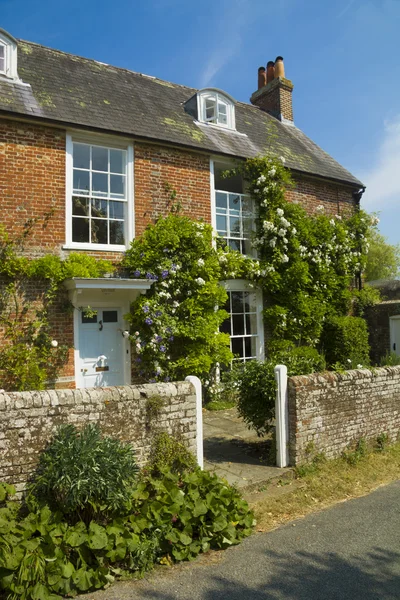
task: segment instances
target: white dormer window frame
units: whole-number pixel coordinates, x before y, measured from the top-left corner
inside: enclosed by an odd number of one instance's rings
[[[0,29],[0,77],[5,77],[12,80],[18,80],[17,65],[17,41],[12,36],[2,29]]]
[[[236,129],[235,120],[235,102],[231,97],[217,89],[210,88],[201,91],[197,94],[198,110],[198,121],[229,129]]]

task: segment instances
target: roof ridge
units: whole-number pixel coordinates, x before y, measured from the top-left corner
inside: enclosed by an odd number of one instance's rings
[[[81,55],[65,51],[50,47],[39,43],[17,38],[17,42],[25,44],[37,46],[46,50],[60,54],[80,59],[81,60],[89,62],[97,63],[109,68],[127,72],[131,74],[156,80],[167,83],[174,86],[184,88],[194,92],[200,91],[197,88],[169,81],[156,76],[131,70],[125,67],[121,67],[106,63],[93,58],[89,58]]]

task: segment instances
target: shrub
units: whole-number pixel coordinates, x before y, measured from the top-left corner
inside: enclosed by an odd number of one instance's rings
[[[366,309],[373,306],[377,304],[381,301],[381,295],[379,290],[370,286],[366,285],[360,290],[353,290],[354,298],[354,311],[355,315],[360,317],[364,316]]]
[[[287,366],[289,376],[307,374],[324,370],[325,366],[325,360],[315,349],[308,347],[297,347],[290,349],[285,344],[283,349],[277,350],[265,362],[249,361],[242,369],[237,371],[237,384],[239,389],[238,412],[250,428],[254,428],[259,436],[264,435],[269,432],[272,426],[271,422],[275,415],[276,386],[274,369],[277,364],[283,364]]]
[[[238,492],[217,476],[197,468],[189,473],[179,474],[165,473],[158,478],[142,476],[133,494],[131,512],[103,525],[95,522],[70,524],[65,521],[61,513],[52,511],[48,506],[33,508],[28,514],[20,512],[17,502],[0,505],[0,589],[9,594],[8,598],[26,600],[61,600],[61,596],[73,596],[109,585],[117,576],[127,572],[143,575],[158,561],[168,565],[174,561],[189,560],[211,548],[220,549],[236,544],[251,533],[255,518]],[[0,484],[0,490],[8,489]]]
[[[181,441],[172,437],[166,432],[159,432],[154,438],[152,442],[149,459],[147,467],[152,475],[159,475],[165,471],[169,471],[173,473],[179,473],[191,471],[196,468],[197,464],[195,457],[185,446]]]
[[[392,351],[388,351],[380,360],[380,366],[395,366],[400,365],[400,356],[395,353],[397,352]]]
[[[365,365],[369,365],[369,353],[368,332],[365,320],[359,317],[343,316],[345,317],[330,317],[325,323],[321,340],[321,345],[325,355],[328,366],[341,364],[344,368],[356,368],[358,364]]]
[[[28,487],[28,501],[33,498],[49,504],[54,510],[59,510],[69,519],[73,521],[81,519],[87,523],[95,517],[105,519],[116,513],[125,512],[138,471],[133,451],[130,446],[110,437],[103,437],[97,425],[88,424],[80,432],[72,425],[61,426],[47,447],[40,455],[38,466]]]

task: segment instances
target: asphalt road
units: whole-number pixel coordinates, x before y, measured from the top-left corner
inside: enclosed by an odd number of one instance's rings
[[[107,590],[86,595],[87,600],[223,600],[389,600],[400,599],[400,480],[363,498],[349,501],[289,524],[269,533],[253,535],[239,546],[193,563],[159,571],[144,581],[118,583]]]

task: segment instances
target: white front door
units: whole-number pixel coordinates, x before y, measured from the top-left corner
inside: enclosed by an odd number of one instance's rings
[[[95,315],[87,314],[83,311],[78,312],[79,348],[77,387],[98,387],[120,385],[125,385],[125,341],[122,335],[123,326],[122,319],[122,312],[120,308],[95,308]]]
[[[395,353],[400,357],[400,317],[390,317],[390,351]]]

